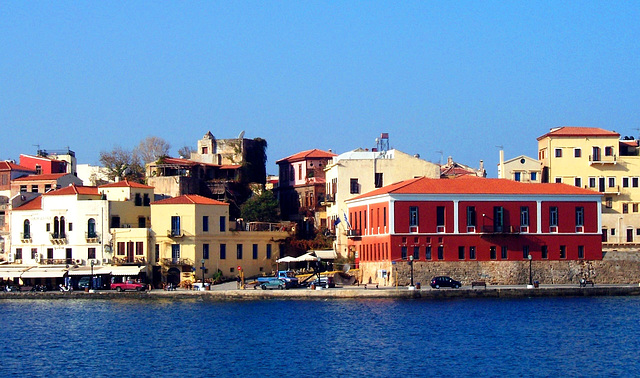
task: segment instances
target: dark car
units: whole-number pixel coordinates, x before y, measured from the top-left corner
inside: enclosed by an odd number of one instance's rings
[[[460,281],[457,281],[447,276],[439,276],[433,278],[430,283],[430,287],[438,289],[441,287],[445,287],[458,288],[462,286]]]

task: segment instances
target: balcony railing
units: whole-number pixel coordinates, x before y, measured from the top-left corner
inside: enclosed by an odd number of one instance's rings
[[[609,194],[615,194],[619,195],[620,193],[620,186],[618,185],[611,187],[605,187],[603,192],[600,193]]]
[[[519,234],[520,232],[520,227],[512,226],[499,226],[489,225],[486,225],[482,226],[482,232],[486,234]]]
[[[63,244],[67,244],[66,234],[52,233],[50,233],[50,239],[53,245],[54,244],[60,245]]]
[[[347,237],[350,238],[356,238],[361,237],[361,233],[362,234],[360,229],[350,229],[352,230],[347,230]]]
[[[31,241],[31,237],[30,233],[21,233],[21,239],[22,243],[30,243]]]
[[[74,259],[41,259],[39,264],[48,265],[57,265],[72,264],[74,263]]]
[[[616,155],[604,156],[597,156],[595,157],[591,155],[589,155],[589,164],[616,164],[617,162],[617,157]]]
[[[170,229],[172,230],[167,230],[167,236],[173,238],[180,238],[184,236],[184,234],[182,230],[176,229]]]
[[[329,194],[325,194],[325,197],[323,203],[335,203],[335,195]]]
[[[265,222],[246,222],[237,221],[235,224],[235,229],[231,230],[238,231],[243,231],[276,232],[290,232],[295,224],[291,222],[281,222],[277,223]]]
[[[131,258],[124,256],[126,257],[120,257],[114,256],[113,260],[112,261],[113,265],[134,265],[138,264],[142,265],[146,264],[146,260],[144,257],[140,256],[135,257]]]
[[[100,242],[100,238],[99,233],[95,232],[85,232],[85,238],[88,244],[89,243],[98,243]]]
[[[161,265],[170,266],[181,265],[179,266],[190,265],[194,265],[193,260],[192,260],[188,258],[163,258],[159,261]]]

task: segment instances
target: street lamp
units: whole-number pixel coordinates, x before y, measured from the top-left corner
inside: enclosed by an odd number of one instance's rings
[[[529,283],[527,287],[528,288],[533,288],[532,273],[532,256],[530,253],[527,257],[529,261]]]
[[[415,256],[411,255],[409,257],[409,264],[411,269],[410,272],[411,272],[410,279],[410,290],[412,290],[415,288],[414,285],[414,272],[413,263],[414,257]]]
[[[91,267],[91,279],[89,283],[89,287],[90,291],[93,290],[94,271],[94,261],[92,258],[90,263]]]
[[[205,259],[201,259],[201,261],[202,267],[201,265],[202,273],[202,289],[204,289],[205,273]]]

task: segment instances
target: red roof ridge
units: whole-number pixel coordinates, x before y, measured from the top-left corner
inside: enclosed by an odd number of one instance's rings
[[[550,136],[592,136],[597,136],[618,137],[621,135],[615,131],[611,131],[600,128],[594,127],[563,126],[563,127],[552,128],[549,132],[537,138],[538,141]]]
[[[188,194],[175,197],[173,197],[152,202],[152,204],[191,204],[214,205],[228,205],[228,203],[223,202],[196,194]]]
[[[302,151],[276,161],[276,164],[283,161],[296,161],[303,160],[306,158],[331,158],[337,155],[332,152],[329,152],[315,148],[308,150]]]

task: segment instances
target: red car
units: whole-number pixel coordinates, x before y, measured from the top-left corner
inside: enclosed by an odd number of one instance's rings
[[[120,292],[127,290],[131,290],[140,291],[146,290],[147,286],[146,284],[137,282],[136,281],[128,280],[128,281],[121,283],[112,283],[111,285],[111,289]]]

